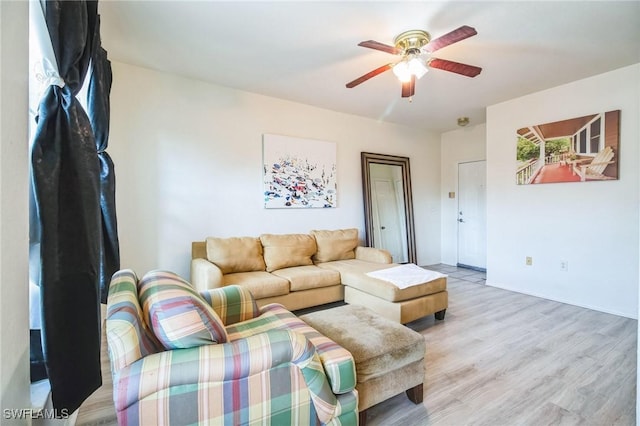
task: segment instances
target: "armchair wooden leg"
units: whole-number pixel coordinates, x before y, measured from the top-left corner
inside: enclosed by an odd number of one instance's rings
[[[423,402],[423,384],[420,384],[410,389],[406,390],[406,394],[409,399],[415,404],[419,404]]]
[[[364,410],[359,412],[359,426],[366,426],[366,421],[367,415],[366,411],[368,410]]]

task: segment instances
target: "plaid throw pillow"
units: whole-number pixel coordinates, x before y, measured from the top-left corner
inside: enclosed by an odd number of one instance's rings
[[[213,308],[226,326],[252,319],[260,315],[260,310],[250,291],[238,285],[231,285],[223,287],[198,292]]]
[[[151,271],[140,280],[138,286],[138,292],[143,311],[144,320],[164,347],[168,350],[189,348],[208,344],[223,343],[227,342],[227,335],[224,325],[214,310],[196,291],[191,285],[174,273],[166,271]]]

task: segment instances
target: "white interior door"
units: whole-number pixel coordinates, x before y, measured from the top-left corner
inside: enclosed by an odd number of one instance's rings
[[[486,161],[474,161],[476,162],[460,163],[458,168],[458,266],[468,266],[481,269],[486,269]]]
[[[392,181],[384,179],[374,179],[372,195],[373,201],[374,239],[376,242],[375,246],[379,248],[383,248],[391,253],[394,262],[399,263],[407,262],[408,255],[403,248],[403,240],[402,236],[404,229],[398,207],[398,202],[395,189]]]

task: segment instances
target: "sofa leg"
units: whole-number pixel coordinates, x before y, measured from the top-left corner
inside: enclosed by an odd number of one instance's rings
[[[423,402],[423,384],[420,384],[416,386],[407,390],[406,389],[406,394],[409,399],[415,404],[419,404]]]
[[[442,309],[444,310],[439,311],[434,314],[435,315],[435,319],[440,320],[444,320],[445,317],[446,309]]]
[[[367,415],[366,411],[368,410],[364,410],[359,412],[359,426],[366,426],[366,421]]]

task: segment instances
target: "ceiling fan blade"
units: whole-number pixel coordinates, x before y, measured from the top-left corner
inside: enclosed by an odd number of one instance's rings
[[[376,76],[392,68],[393,64],[389,63],[378,68],[352,81],[346,84],[346,88],[352,88],[366,81],[371,78]]]
[[[428,63],[429,67],[435,68],[455,73],[469,77],[474,77],[481,73],[482,68],[470,65],[460,63],[452,61],[441,59],[433,58]]]
[[[415,91],[415,85],[416,79],[415,75],[412,75],[410,81],[402,83],[402,97],[411,97],[414,95]]]
[[[394,54],[402,54],[404,50],[398,48],[375,41],[371,40],[364,41],[358,44],[360,46],[369,48],[382,51],[387,53]]]
[[[465,25],[442,36],[432,40],[424,47],[425,51],[432,53],[442,48],[468,38],[477,34],[476,30],[473,28]]]

